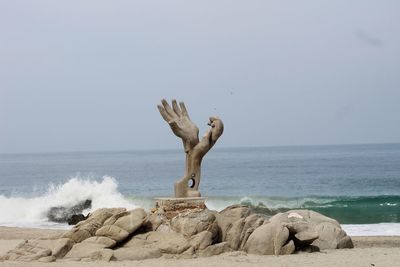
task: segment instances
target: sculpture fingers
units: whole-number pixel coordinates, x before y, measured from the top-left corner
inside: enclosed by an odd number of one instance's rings
[[[171,118],[176,118],[178,117],[176,113],[173,111],[171,107],[165,99],[162,99],[161,101],[164,108],[168,114]]]
[[[177,102],[174,98],[172,101],[172,106],[174,111],[178,116],[182,116],[182,112],[178,106]]]
[[[210,122],[209,124],[212,128],[211,129],[211,141],[215,143],[220,136],[222,135],[224,128],[223,122],[217,117],[211,117],[209,118]]]
[[[169,123],[170,122],[172,118],[170,116],[166,111],[163,106],[159,105],[157,105],[159,111],[164,120]]]
[[[179,105],[180,103],[181,112],[182,110],[182,115],[188,117],[189,119],[189,115],[185,106],[184,102],[180,102]]]

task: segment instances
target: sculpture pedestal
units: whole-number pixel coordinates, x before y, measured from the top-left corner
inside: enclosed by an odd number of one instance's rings
[[[192,210],[203,210],[207,208],[205,204],[206,198],[202,197],[180,198],[169,198],[155,198],[155,210],[164,211],[167,218],[172,218],[179,214],[179,213],[183,213]]]

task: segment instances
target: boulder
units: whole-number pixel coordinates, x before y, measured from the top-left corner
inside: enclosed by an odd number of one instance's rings
[[[52,255],[50,256],[43,257],[38,259],[39,262],[47,263],[56,261],[56,257]]]
[[[226,208],[220,212],[216,214],[216,219],[218,226],[218,240],[219,242],[226,241],[226,237],[228,232],[232,226],[234,222],[242,218],[246,218],[248,216],[252,213],[252,211],[248,206],[242,205],[233,205]]]
[[[111,248],[115,246],[117,242],[114,240],[108,237],[104,236],[93,236],[83,241],[82,243],[92,243],[97,244],[102,247],[105,248]]]
[[[341,227],[337,221],[333,219],[313,211],[307,210],[292,210],[284,213],[280,213],[272,217],[270,221],[274,223],[281,223],[285,225],[293,236],[295,244],[301,251],[303,247],[307,247],[310,245],[318,248],[318,250],[326,249],[347,248],[352,248],[353,246],[351,239]],[[316,250],[314,247],[312,250]]]
[[[193,236],[189,239],[189,242],[190,246],[194,248],[194,250],[198,250],[198,249],[202,250],[211,245],[213,241],[213,235],[211,232],[207,231],[203,231]]]
[[[82,242],[82,243],[75,244],[70,251],[66,254],[64,258],[91,258],[93,253],[103,250],[105,247],[104,245],[93,243],[86,242]]]
[[[286,255],[293,254],[295,251],[295,245],[293,241],[294,240],[290,240],[289,242],[282,247],[279,254],[282,255]]]
[[[128,215],[118,218],[113,225],[117,226],[123,229],[129,233],[130,234],[136,231],[142,225],[147,214],[146,213],[143,209],[139,208],[134,210],[130,211]]]
[[[72,223],[72,216],[76,215],[81,214],[83,210],[90,208],[91,208],[92,201],[89,199],[80,202],[74,205],[63,207],[51,207],[49,211],[47,213],[47,218],[51,221],[61,223],[69,222],[70,220]],[[82,215],[85,220],[86,216]],[[77,220],[76,223],[78,222]]]
[[[243,249],[244,246],[247,241],[249,236],[253,233],[254,230],[260,226],[265,222],[265,218],[261,217],[261,215],[257,214],[252,214],[245,218],[245,222],[241,233],[240,240],[241,240],[240,249]]]
[[[103,236],[108,237],[114,240],[114,241],[119,242],[124,240],[129,236],[129,232],[115,225],[105,225],[96,231],[96,236]]]
[[[245,222],[245,218],[240,218],[240,219],[234,222],[229,230],[226,234],[226,240],[231,248],[234,250],[236,250],[240,247],[241,241],[242,232]]]
[[[219,243],[209,246],[206,248],[197,252],[198,256],[203,257],[208,257],[221,254],[223,253],[232,251],[232,250],[227,242],[221,242],[223,243]]]
[[[127,210],[124,208],[103,208],[97,210],[91,214],[89,216],[86,220],[80,222],[76,225],[69,231],[61,237],[72,239],[75,243],[79,243],[88,238],[95,235],[96,231],[103,226],[104,222],[109,218],[114,215],[122,212]]]
[[[162,256],[162,255],[158,248],[136,247],[123,247],[118,249],[114,250],[113,254],[113,258],[118,261],[122,261],[143,260],[147,259],[158,258]]]
[[[111,249],[103,249],[95,251],[94,252],[90,254],[90,260],[93,261],[104,261],[108,262],[112,259],[113,255],[113,250]]]
[[[289,235],[289,230],[280,223],[267,223],[255,229],[253,233],[249,237],[244,247],[245,251],[251,254],[270,255],[279,255],[283,246],[285,245],[288,239]]]
[[[3,258],[4,260],[23,261],[33,261],[50,256],[60,258],[64,256],[68,251],[72,247],[73,243],[70,239],[64,238],[60,239],[50,239],[40,240],[40,239],[21,242],[17,247],[7,253]],[[43,259],[44,261],[49,259]]]
[[[194,235],[203,231],[210,231],[215,237],[217,234],[217,225],[216,221],[215,212],[206,209],[204,210],[191,212],[181,213],[170,220],[171,229],[175,231],[182,234],[187,238],[189,238]]]

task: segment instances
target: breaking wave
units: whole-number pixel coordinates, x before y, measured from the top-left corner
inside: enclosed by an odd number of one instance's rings
[[[0,194],[0,225],[5,226],[42,227],[69,227],[63,224],[58,224],[48,221],[47,214],[51,207],[71,207],[88,199],[92,200],[92,207],[86,210],[82,213],[86,214],[98,208],[113,207],[125,207],[129,209],[139,207],[123,196],[118,190],[118,186],[116,180],[111,177],[106,176],[100,181],[89,180],[76,177],[71,179],[65,183],[60,185],[50,185],[46,193],[40,196],[30,198],[18,197],[6,197]]]
[[[78,177],[72,178],[63,184],[55,185],[50,185],[45,193],[37,197],[5,196],[0,194],[0,226],[6,226],[68,228],[66,224],[50,222],[47,217],[47,213],[51,207],[71,207],[88,199],[92,201],[91,208],[83,211],[84,215],[99,208],[112,207],[123,207],[130,209],[142,207],[148,210],[154,206],[153,197],[139,196],[125,196],[118,191],[118,183],[114,178],[106,176],[99,181]],[[310,209],[336,219],[341,223],[355,225],[359,224],[366,225],[377,225],[383,223],[392,227],[396,226],[400,236],[400,196],[371,196],[349,197],[274,197],[252,196],[241,197],[229,196],[209,196],[206,201],[207,208],[219,211],[230,205],[237,204],[249,205],[259,213],[269,216],[292,209]],[[358,226],[350,226],[353,228]]]

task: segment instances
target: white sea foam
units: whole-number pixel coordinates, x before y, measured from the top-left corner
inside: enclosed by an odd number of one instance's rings
[[[378,224],[346,224],[342,225],[342,227],[346,232],[348,235],[353,236],[400,236],[400,223],[380,223]]]
[[[89,180],[76,177],[71,179],[65,183],[58,186],[50,185],[48,190],[44,195],[32,198],[14,197],[6,197],[0,194],[0,225],[5,226],[40,227],[53,227],[51,228],[68,227],[64,225],[48,222],[46,214],[50,208],[59,206],[68,207],[72,206],[87,199],[92,199],[92,208],[84,211],[83,213],[88,213],[99,208],[116,207],[124,207],[130,209],[138,207],[131,201],[125,198],[118,190],[118,186],[116,180],[111,177],[106,176],[100,181]]]

